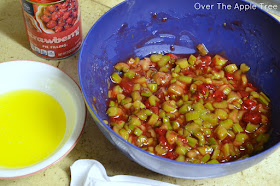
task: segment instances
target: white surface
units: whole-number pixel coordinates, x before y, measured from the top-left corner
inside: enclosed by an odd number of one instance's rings
[[[107,176],[106,171],[103,165],[99,162],[95,160],[87,159],[82,159],[75,162],[74,162],[72,166],[70,167],[71,171],[71,182],[70,186],[176,186],[176,185],[164,182],[133,176],[124,175],[120,175],[109,177]]]

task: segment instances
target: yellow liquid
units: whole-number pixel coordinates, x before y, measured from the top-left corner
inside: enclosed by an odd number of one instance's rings
[[[12,168],[29,166],[42,160],[52,154],[63,138],[66,127],[66,119],[64,111],[60,105],[52,96],[40,91],[28,89],[23,89],[9,92],[2,95],[0,95],[0,166]]]

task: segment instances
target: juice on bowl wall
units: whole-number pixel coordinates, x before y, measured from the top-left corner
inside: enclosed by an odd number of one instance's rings
[[[21,2],[26,31],[30,46],[32,51],[36,54],[44,58],[51,59],[58,59],[65,58],[73,54],[80,48],[82,41],[81,21],[80,12],[79,0],[20,0]]]

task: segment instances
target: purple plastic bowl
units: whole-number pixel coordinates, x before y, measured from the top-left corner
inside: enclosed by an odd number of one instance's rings
[[[280,25],[278,21],[260,9],[244,11],[240,11],[236,9],[226,10],[217,9],[218,0],[209,0],[203,1],[203,5],[209,4],[214,6],[211,10],[202,9],[198,10],[194,7],[198,0],[127,0],[110,10],[96,22],[87,35],[82,46],[79,61],[79,76],[81,88],[88,107],[97,125],[108,140],[124,153],[128,157],[144,167],[158,173],[178,178],[197,179],[224,176],[238,172],[258,163],[272,153],[279,147],[280,131],[279,119],[280,111],[280,63],[280,36]],[[195,46],[199,43],[204,43],[211,53],[224,53],[227,58],[238,64],[245,62],[251,67],[248,75],[250,80],[256,84],[270,97],[272,104],[272,128],[271,137],[264,151],[251,157],[233,162],[217,164],[196,164],[180,162],[153,155],[127,142],[102,121],[109,118],[106,115],[106,104],[108,89],[108,79],[112,72],[115,63],[136,56],[143,57],[155,53],[170,53],[183,54],[195,52]],[[228,0],[226,3],[234,7],[237,2],[240,6],[249,4],[245,2],[236,0]],[[172,44],[176,50],[169,50]],[[95,96],[96,101],[92,102]],[[156,12],[157,16],[153,16]]]

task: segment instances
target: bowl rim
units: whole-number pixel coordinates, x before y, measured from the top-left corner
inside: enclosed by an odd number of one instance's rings
[[[85,95],[84,90],[85,90],[85,86],[82,81],[81,65],[82,65],[81,61],[83,61],[82,58],[83,53],[87,44],[86,42],[90,36],[89,35],[102,20],[105,17],[115,10],[119,7],[124,5],[124,4],[134,0],[126,0],[118,4],[109,10],[98,19],[90,29],[84,39],[81,49],[78,61],[79,61],[78,66],[78,70],[79,80],[82,92],[83,95],[86,102],[86,104],[90,113],[94,115],[94,120],[95,118],[96,123],[100,123],[116,137],[124,143],[128,145],[134,149],[138,150],[153,158],[159,159],[163,161],[167,161],[167,162],[181,165],[185,165],[199,167],[207,167],[211,168],[216,167],[225,167],[233,164],[242,164],[248,161],[258,158],[262,160],[263,158],[262,159],[263,154],[271,153],[278,149],[280,146],[280,141],[275,144],[267,149],[261,152],[244,159],[241,159],[233,161],[223,163],[215,164],[198,164],[194,163],[182,162],[166,158],[156,155],[150,153],[136,146],[124,139],[110,128],[97,113],[90,103],[89,98]],[[271,18],[279,24],[280,24],[280,20],[278,20],[269,13],[265,11],[257,6],[256,5],[256,10],[260,11],[265,14]],[[249,4],[254,4],[245,0],[238,0],[235,2],[243,2]],[[207,177],[195,177],[195,179],[198,179],[205,178]],[[212,176],[208,176],[207,178],[215,177],[219,177],[214,175]]]
[[[57,163],[61,160],[71,152],[78,142],[83,132],[85,126],[87,113],[87,109],[81,92],[81,89],[78,84],[72,77],[62,70],[57,67],[50,64],[38,61],[32,60],[11,60],[13,61],[9,61],[1,62],[0,65],[13,65],[17,63],[28,63],[32,65],[35,64],[35,65],[44,66],[49,69],[53,71],[56,71],[66,78],[67,80],[71,85],[71,87],[75,87],[75,89],[80,91],[76,91],[74,90],[69,94],[76,93],[77,93],[83,102],[81,102],[83,108],[81,117],[82,122],[78,123],[75,124],[75,130],[70,135],[69,139],[66,140],[65,144],[60,147],[60,149],[61,149],[67,145],[71,146],[65,150],[61,152],[61,155],[56,155],[60,157],[59,158],[52,160],[53,161],[50,160],[56,153],[53,154],[48,157],[42,161],[39,162],[32,165],[20,168],[16,168],[4,170],[0,170],[0,179],[13,179],[17,178],[26,177],[37,173],[47,169],[48,168]],[[11,176],[1,176],[1,173],[8,174],[6,175],[11,174]],[[37,168],[35,169],[32,167],[36,166]],[[61,150],[58,150],[57,153],[59,152]],[[49,161],[51,161],[52,162],[46,163]]]

